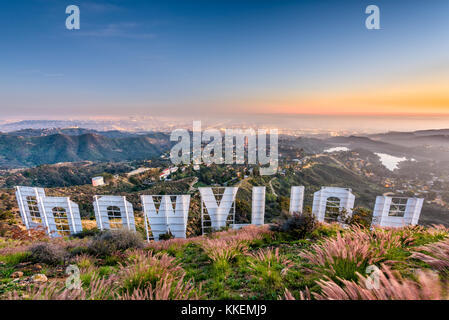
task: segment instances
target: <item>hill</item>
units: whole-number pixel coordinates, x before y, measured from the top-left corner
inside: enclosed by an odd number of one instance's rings
[[[428,136],[415,133],[389,133],[367,136],[361,136],[335,137],[324,140],[328,144],[336,146],[344,146],[350,149],[354,149],[358,148],[368,150],[372,152],[386,153],[394,156],[412,158],[419,160],[440,160],[442,161],[449,160],[449,136],[441,135],[436,135]]]
[[[424,130],[412,132],[386,132],[388,133],[369,135],[368,137],[374,140],[399,145],[410,148],[423,153],[431,154],[435,158],[443,160],[447,160],[449,151],[449,129],[442,129],[440,130]]]
[[[58,134],[73,136],[77,136],[85,134],[97,134],[105,137],[112,138],[120,138],[137,136],[137,134],[132,133],[124,131],[115,130],[105,131],[99,131],[91,129],[79,128],[49,128],[47,129],[24,129],[16,131],[8,132],[9,135],[27,137],[33,137],[46,136]]]
[[[145,243],[139,233],[127,231],[103,232],[92,230],[70,238],[52,240],[39,233],[29,234],[6,225],[1,225],[0,239],[4,245],[0,249],[0,299],[37,300],[145,300],[153,299],[172,300],[265,300],[280,299],[357,300],[448,299],[447,285],[449,256],[447,251],[449,230],[442,227],[410,227],[395,229],[371,229],[353,225],[343,228],[336,224],[317,223],[309,215],[282,220],[278,225],[257,227],[251,226],[242,229],[217,232],[210,235]],[[65,267],[69,264],[76,265],[80,272],[79,290],[67,289]],[[367,279],[371,279],[367,267],[374,267],[380,280],[375,290],[370,290]]]
[[[0,134],[0,168],[5,169],[36,166],[44,164],[51,164],[63,162],[96,161],[112,162],[128,160],[142,160],[157,157],[169,149],[171,145],[168,135],[161,133],[115,137],[110,137],[96,133],[84,133],[77,135],[71,135],[59,133],[47,135],[36,136],[30,135],[28,130],[28,135],[8,134]]]

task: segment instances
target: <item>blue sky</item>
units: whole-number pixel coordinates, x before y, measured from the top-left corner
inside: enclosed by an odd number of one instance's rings
[[[188,1],[68,1],[54,0],[12,1],[0,0],[0,35],[2,42],[0,53],[0,108],[3,118],[49,118],[142,115],[266,113],[389,113],[449,113],[449,0],[419,1],[392,0],[384,1],[262,1]],[[370,4],[377,4],[381,10],[381,30],[366,30],[364,9]],[[65,29],[65,7],[72,4],[78,5],[81,11],[81,30]]]

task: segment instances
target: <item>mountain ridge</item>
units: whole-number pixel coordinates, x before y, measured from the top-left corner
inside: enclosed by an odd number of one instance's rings
[[[58,133],[44,136],[25,136],[5,134],[0,134],[0,168],[8,169],[12,168],[29,167],[45,164],[53,164],[61,162],[96,161],[105,161],[142,160],[160,156],[164,152],[171,146],[168,135],[159,133],[117,138],[112,138],[96,133],[85,133],[78,135],[69,135]]]

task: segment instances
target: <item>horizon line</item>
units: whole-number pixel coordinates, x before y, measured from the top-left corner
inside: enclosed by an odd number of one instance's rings
[[[438,117],[449,117],[449,112],[445,113],[402,113],[398,112],[394,113],[354,113],[346,112],[316,113],[272,112],[260,112],[256,113],[237,113],[232,114],[224,113],[214,115],[210,118],[223,118],[224,120],[247,116],[299,116],[346,117],[423,117],[427,118]],[[193,115],[179,115],[175,116],[155,115],[151,116],[140,114],[129,114],[131,115],[117,116],[97,116],[85,117],[81,116],[77,117],[67,117],[63,118],[43,117],[35,118],[32,116],[25,118],[13,117],[1,119],[0,121],[7,123],[23,121],[98,121],[102,120],[106,121],[129,120],[134,120],[141,121],[160,118],[173,119],[186,118],[186,120],[196,117]],[[198,115],[198,117],[204,117],[204,115]]]

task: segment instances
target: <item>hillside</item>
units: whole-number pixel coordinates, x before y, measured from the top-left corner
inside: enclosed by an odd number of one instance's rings
[[[128,231],[100,232],[93,230],[75,237],[53,240],[48,239],[40,232],[29,234],[4,225],[0,226],[0,239],[4,245],[0,249],[0,298],[22,300],[148,300],[152,299],[165,300],[231,300],[277,299],[326,300],[359,300],[448,299],[447,288],[449,258],[448,243],[448,229],[441,227],[411,227],[395,229],[373,229],[351,225],[345,229],[336,224],[318,223],[307,215],[288,218],[276,225],[259,227],[251,226],[238,230],[223,231],[204,236],[145,243],[140,234]],[[76,265],[80,272],[79,290],[71,290],[66,287],[67,276],[64,272],[67,265]],[[377,290],[371,290],[366,280],[370,274],[367,267],[374,268],[380,279]]]
[[[279,173],[263,178],[251,171],[256,168],[247,165],[203,166],[196,172],[192,166],[184,166],[170,177],[173,181],[159,182],[159,171],[171,165],[169,160],[160,158],[160,154],[169,150],[171,145],[167,133],[130,133],[118,131],[99,132],[89,129],[70,128],[66,129],[29,129],[0,135],[0,167],[7,168],[30,166],[28,169],[0,171],[0,188],[11,188],[17,185],[36,186],[50,188],[57,194],[72,196],[82,207],[83,216],[91,216],[91,199],[96,192],[129,195],[135,206],[139,209],[138,192],[166,193],[173,189],[179,192],[194,191],[197,186],[229,186],[236,185],[240,187],[237,197],[237,222],[248,222],[250,217],[252,186],[266,186],[266,221],[276,220],[288,207],[291,186],[302,185],[306,188],[304,206],[311,206],[313,193],[323,186],[350,187],[356,196],[355,207],[373,209],[376,196],[387,193],[405,196],[418,196],[426,199],[419,223],[428,225],[434,223],[448,224],[447,211],[449,200],[448,185],[449,167],[447,162],[424,160],[400,162],[398,169],[390,172],[373,152],[383,152],[395,155],[414,154],[415,149],[377,140],[380,135],[371,138],[355,136],[321,139],[281,135],[279,140],[280,166]],[[91,177],[103,174],[108,185],[97,191],[90,186]],[[151,168],[151,173],[126,178],[126,173],[142,167]],[[327,153],[322,151],[333,146],[348,146],[351,151]],[[417,133],[419,137],[435,136],[435,132]],[[197,182],[191,186],[183,182],[187,178]],[[196,195],[192,200],[196,207],[200,205]],[[409,135],[411,133],[392,133],[393,136]]]
[[[444,161],[449,160],[449,137],[444,135],[434,136],[422,136],[411,133],[394,133],[392,134],[385,134],[375,135],[367,137],[363,136],[335,137],[324,140],[327,143],[336,146],[344,146],[350,149],[360,148],[374,152],[384,153],[400,157],[413,158],[417,160],[437,160]]]
[[[85,133],[78,135],[70,135],[58,133],[56,134],[37,136],[25,136],[14,134],[0,134],[0,168],[6,169],[11,168],[30,167],[45,164],[51,164],[63,162],[96,161],[111,162],[129,160],[140,160],[153,158],[168,150],[170,146],[169,136],[161,133],[111,138],[97,133]]]
[[[440,130],[424,130],[412,132],[390,132],[379,134],[369,135],[369,138],[378,141],[403,146],[411,149],[413,153],[437,160],[449,160],[449,129],[442,129]]]
[[[137,134],[117,130],[103,131],[99,131],[91,129],[79,128],[50,128],[46,129],[24,129],[16,131],[8,132],[8,135],[27,137],[35,137],[52,135],[59,134],[73,136],[77,136],[90,133],[96,134],[110,138],[119,138],[136,136]]]

